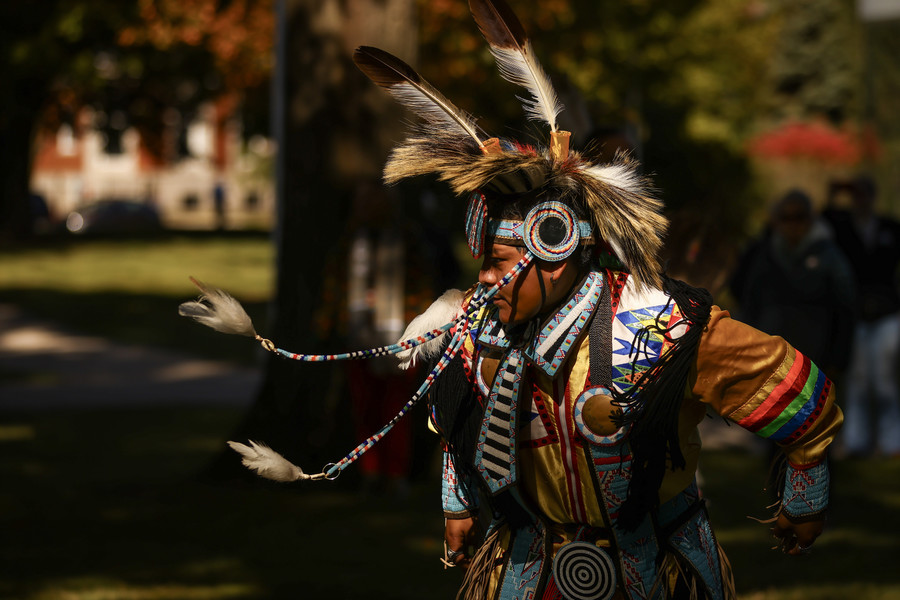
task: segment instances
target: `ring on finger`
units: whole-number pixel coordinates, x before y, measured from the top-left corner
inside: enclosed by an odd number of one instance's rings
[[[456,558],[465,554],[464,550],[455,550],[447,549],[447,560],[451,562],[456,562]]]

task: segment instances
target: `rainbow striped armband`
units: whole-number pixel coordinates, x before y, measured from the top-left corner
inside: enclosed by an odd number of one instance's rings
[[[807,357],[798,351],[791,349],[770,380],[753,401],[749,402],[732,417],[739,425],[761,437],[769,439],[783,446],[794,443],[809,430],[822,413],[833,385],[823,372]]]

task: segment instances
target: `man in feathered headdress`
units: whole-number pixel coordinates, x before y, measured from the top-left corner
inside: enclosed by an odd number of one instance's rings
[[[560,106],[520,23],[502,0],[470,0],[471,10],[505,77],[529,90],[526,111],[551,129],[546,149],[485,137],[469,116],[455,108],[402,62],[374,48],[359,48],[354,60],[371,78],[423,117],[424,124],[395,150],[385,169],[386,182],[435,173],[458,193],[470,197],[467,232],[474,257],[484,256],[477,288],[437,303],[434,312],[470,315],[450,331],[462,348],[429,392],[433,425],[445,439],[444,504],[448,563],[469,567],[463,591],[465,598],[564,598],[727,597],[735,595],[727,563],[712,533],[695,480],[700,443],[696,428],[708,409],[782,445],[788,458],[785,489],[773,531],[788,554],[806,553],[821,531],[829,489],[824,451],[842,422],[830,381],[809,360],[783,341],[741,324],[713,305],[709,293],[664,277],[658,256],[667,224],[658,201],[626,157],[602,165],[568,149],[568,135],[556,126]],[[480,504],[486,500],[493,518],[474,557],[467,554]],[[524,261],[527,266],[487,304],[471,312],[468,305]],[[416,336],[434,325],[425,315],[422,325],[413,324],[403,338]],[[411,351],[427,356],[428,348]]]
[[[569,135],[555,123],[561,107],[520,23],[502,0],[470,0],[470,8],[506,79],[527,88],[526,112],[550,128],[550,142],[544,148],[490,137],[405,63],[381,50],[362,46],[353,56],[359,68],[422,118],[422,125],[394,151],[385,169],[386,182],[432,173],[468,199],[467,238],[474,257],[483,259],[478,284],[466,292],[451,290],[411,323],[400,342],[389,347],[332,356],[298,355],[284,351],[257,335],[249,323],[221,316],[233,308],[207,288],[207,303],[191,303],[182,311],[220,329],[257,337],[269,349],[296,360],[327,360],[399,353],[405,366],[417,360],[433,363],[431,373],[408,405],[427,396],[433,425],[444,442],[443,506],[446,524],[444,564],[468,567],[461,597],[476,599],[734,598],[729,565],[713,534],[695,478],[700,445],[697,427],[708,409],[780,445],[788,459],[782,496],[772,531],[787,554],[805,554],[822,531],[830,486],[825,453],[842,421],[830,380],[808,359],[785,342],[736,321],[713,305],[708,292],[665,277],[658,256],[667,225],[660,203],[627,157],[603,165],[568,148]],[[333,478],[387,433],[402,413],[340,461],[311,476],[263,446],[233,444],[249,467],[278,480]],[[482,542],[476,539],[476,518],[480,512],[492,515]]]

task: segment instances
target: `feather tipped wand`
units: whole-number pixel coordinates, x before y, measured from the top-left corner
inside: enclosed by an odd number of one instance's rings
[[[535,56],[531,43],[523,26],[510,7],[502,0],[469,0],[470,9],[481,32],[489,44],[503,78],[515,84],[526,88],[531,94],[532,100],[521,98],[526,114],[530,119],[547,122],[553,132],[558,131],[556,119],[563,108],[549,79]]]
[[[227,441],[228,446],[242,455],[242,464],[264,478],[281,482],[290,482],[302,480],[322,479],[324,476],[309,475],[303,472],[301,468],[292,463],[266,445],[249,440],[249,446],[237,442]]]
[[[201,295],[197,301],[186,302],[179,305],[178,311],[181,316],[189,317],[217,331],[229,334],[235,334],[260,339],[256,332],[249,316],[238,301],[233,297],[222,290],[207,285],[191,277],[191,282],[200,289]]]
[[[458,108],[422,77],[407,63],[387,52],[377,48],[362,45],[354,51],[353,60],[363,73],[379,86],[385,89],[401,103],[422,118],[431,125],[473,138],[480,148],[486,144],[481,137],[474,118]]]

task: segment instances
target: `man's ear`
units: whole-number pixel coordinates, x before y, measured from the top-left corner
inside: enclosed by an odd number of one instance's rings
[[[570,264],[570,260],[566,259],[558,262],[541,261],[541,270],[548,274],[553,281],[558,281],[567,271],[567,269],[575,269],[575,266]]]

